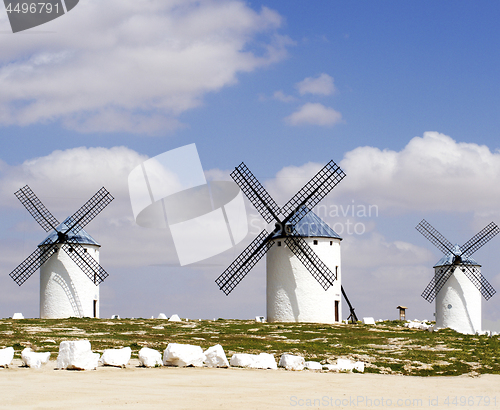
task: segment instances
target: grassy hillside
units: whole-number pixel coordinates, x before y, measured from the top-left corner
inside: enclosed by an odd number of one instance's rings
[[[500,341],[498,337],[463,335],[447,329],[434,332],[404,328],[402,322],[394,321],[379,323],[375,326],[358,325],[328,325],[296,323],[292,324],[260,323],[252,321],[230,320],[170,322],[165,320],[149,319],[71,319],[53,320],[30,319],[18,320],[6,319],[0,320],[0,347],[14,346],[17,358],[24,347],[31,347],[35,350],[57,352],[59,344],[63,340],[86,339],[90,340],[94,351],[101,352],[106,348],[131,347],[134,355],[144,346],[163,351],[169,342],[194,344],[206,348],[218,343],[222,345],[228,358],[234,353],[253,353],[264,352],[273,353],[277,359],[283,353],[301,354],[308,360],[314,360],[323,363],[334,363],[339,356],[367,362],[366,372],[425,376],[494,373],[500,373]]]

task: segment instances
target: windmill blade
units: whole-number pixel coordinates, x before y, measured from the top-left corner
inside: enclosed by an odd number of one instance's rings
[[[261,215],[267,223],[277,220],[280,212],[280,208],[265,189],[246,166],[243,161],[230,175]]]
[[[311,210],[318,203],[343,179],[346,175],[333,160],[327,164],[293,197],[286,203],[282,209],[282,213],[285,217],[284,223],[289,222],[294,225],[307,213],[305,209]]]
[[[54,217],[38,198],[28,185],[27,185],[20,189],[14,194],[22,204],[45,231],[48,232],[52,230],[56,230],[56,228],[59,224],[58,220]]]
[[[76,212],[70,218],[71,223],[67,232],[65,233],[71,232],[75,235],[77,233],[93,219],[114,199],[112,195],[103,187],[90,199]]]
[[[422,234],[425,237],[441,251],[445,254],[450,253],[454,254],[453,250],[454,248],[450,241],[449,241],[434,228],[424,219],[416,226],[416,230]]]
[[[74,239],[68,239],[67,243],[63,243],[61,247],[68,255],[96,286],[105,280],[109,275],[97,262],[93,257],[88,254],[81,244]]]
[[[438,277],[434,276],[422,293],[421,296],[430,303],[435,299],[437,295],[451,275],[452,275],[457,265],[449,265],[445,267],[442,267],[438,273]]]
[[[499,233],[500,233],[500,229],[493,221],[482,230],[474,236],[461,247],[463,256],[470,256]]]
[[[465,264],[460,265],[460,268],[465,275],[469,278],[474,285],[480,292],[485,299],[488,300],[497,292],[490,283],[486,279],[481,273],[478,269],[471,265]]]
[[[268,242],[273,233],[270,234],[264,229],[250,244],[215,281],[221,290],[227,295],[230,293],[255,265],[267,252],[274,243],[275,242]]]
[[[326,291],[331,286],[336,279],[336,275],[330,271],[330,270],[319,258],[311,248],[301,237],[295,236],[289,236],[285,239],[285,243],[294,254],[308,270],[311,274]]]
[[[40,246],[19,265],[8,275],[20,286],[40,268],[53,254],[57,244],[56,242],[52,242],[48,237]]]

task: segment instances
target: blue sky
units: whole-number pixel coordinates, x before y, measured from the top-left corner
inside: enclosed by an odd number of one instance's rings
[[[397,304],[409,306],[409,317],[432,318],[433,307],[419,296],[431,277],[431,267],[442,255],[413,228],[424,217],[453,242],[463,243],[492,220],[500,221],[498,207],[500,107],[498,2],[412,2],[324,1],[304,2],[173,1],[83,0],[70,13],[50,23],[12,35],[5,12],[0,10],[0,166],[1,286],[0,317],[8,317],[18,310],[30,316],[38,315],[38,282],[36,276],[19,289],[7,275],[45,237],[43,232],[16,200],[12,192],[28,183],[58,219],[72,213],[104,184],[117,199],[87,228],[102,245],[101,262],[111,275],[101,288],[103,315],[148,316],[162,312],[191,317],[251,317],[265,313],[265,262],[261,262],[228,298],[219,291],[213,281],[242,248],[237,248],[211,259],[204,265],[179,268],[167,233],[146,231],[134,225],[126,183],[127,174],[145,158],[194,142],[208,176],[221,177],[243,160],[282,205],[330,158],[343,166],[348,176],[323,202],[328,206],[376,206],[379,213],[350,221],[365,226],[363,235],[343,235],[343,279],[347,291],[361,316],[395,317]],[[488,280],[500,290],[498,243],[497,237],[476,255]],[[496,321],[500,314],[498,294],[485,305],[484,319]],[[344,227],[350,215],[326,218],[328,223]],[[249,204],[249,218],[259,218]]]

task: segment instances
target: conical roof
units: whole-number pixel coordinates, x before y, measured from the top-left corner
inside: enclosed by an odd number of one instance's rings
[[[297,234],[302,237],[320,237],[333,238],[343,240],[331,227],[312,211],[309,211],[300,221],[296,223],[294,227]],[[275,238],[283,236],[277,233],[272,237]]]
[[[92,245],[101,246],[95,239],[82,228],[75,234],[71,232],[68,235],[68,239],[74,239],[81,244],[85,244]],[[66,232],[72,224],[71,221],[71,217],[67,217],[56,229],[60,232]],[[57,232],[54,230],[37,246],[42,246],[47,239],[51,239],[52,242],[57,242],[58,238]]]
[[[453,264],[453,260],[455,255],[461,255],[462,251],[459,245],[455,244],[453,249],[453,253],[451,252],[448,254],[444,256],[435,264],[434,268],[436,267],[452,265]],[[476,266],[481,266],[476,260],[471,257],[464,256],[462,259],[462,263],[463,263]]]

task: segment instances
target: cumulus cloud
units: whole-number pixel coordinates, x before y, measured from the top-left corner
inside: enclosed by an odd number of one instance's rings
[[[334,93],[335,89],[334,83],[334,79],[326,73],[321,73],[317,78],[309,77],[306,78],[302,81],[297,83],[296,87],[301,95],[307,94],[324,95],[330,95]]]
[[[205,94],[236,83],[238,73],[248,72],[284,59],[290,40],[277,34],[283,18],[277,13],[265,7],[257,12],[241,1],[231,0],[208,2],[197,0],[172,0],[164,1],[142,0],[87,0],[71,13],[44,25],[43,29],[53,31],[44,35],[24,34],[0,37],[0,123],[21,125],[60,120],[67,127],[81,131],[126,131],[152,134],[182,126],[177,118],[180,114],[201,104]]]
[[[373,147],[359,147],[347,153],[340,164],[347,174],[346,182],[338,189],[350,195],[363,195],[365,201],[376,204],[382,209],[392,208],[401,211],[442,211],[473,212],[490,214],[497,209],[500,202],[500,152],[493,152],[486,146],[473,143],[462,143],[454,141],[451,137],[435,132],[425,132],[422,137],[414,137],[401,151],[383,150]]]
[[[295,112],[284,119],[286,123],[294,126],[306,124],[326,126],[332,126],[342,121],[342,115],[334,109],[327,107],[319,103],[306,103]]]
[[[275,99],[286,103],[291,102],[296,100],[296,98],[290,95],[286,95],[282,90],[277,90],[279,91],[274,92],[273,97]]]

